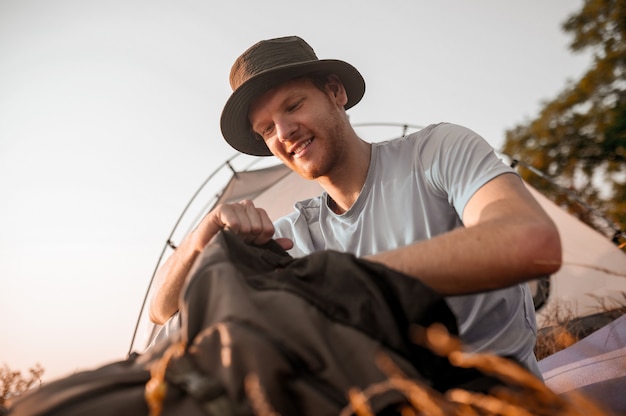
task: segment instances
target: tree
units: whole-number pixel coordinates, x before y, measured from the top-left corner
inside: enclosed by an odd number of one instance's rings
[[[42,366],[38,363],[28,370],[29,375],[22,375],[22,371],[12,371],[5,362],[0,369],[0,406],[5,406],[10,400],[22,394],[32,387],[36,383],[41,384],[41,378],[45,371]]]
[[[563,194],[554,194],[555,188],[547,181],[527,170],[520,171],[525,180],[551,197],[554,201],[591,226],[607,234],[626,229],[626,0],[585,0],[581,11],[570,16],[562,25],[563,30],[574,36],[569,48],[574,52],[588,50],[592,52],[593,60],[591,67],[577,83],[571,81],[554,100],[544,103],[537,119],[507,131],[503,152],[513,158],[522,161],[553,178],[556,184],[579,195],[586,203],[604,214],[610,221],[604,222],[580,204]]]

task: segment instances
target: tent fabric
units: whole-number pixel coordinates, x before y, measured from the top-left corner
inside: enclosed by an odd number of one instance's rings
[[[616,414],[626,414],[626,395],[624,394],[626,385],[626,316],[625,314],[592,334],[571,346],[539,361],[539,367],[547,386],[557,394],[578,392]]]
[[[233,175],[217,200],[217,204],[221,203],[234,202],[240,201],[244,199],[255,199],[266,190],[271,187],[290,173],[284,169],[282,165],[275,166],[259,170],[238,172]]]
[[[550,296],[546,305],[537,315],[539,327],[550,325],[550,314],[555,314],[555,307],[560,305],[563,313],[575,316],[584,316],[603,311],[605,307],[618,306],[624,303],[626,294],[626,254],[607,238],[565,211],[539,192],[527,184],[527,188],[556,224],[560,234],[563,252],[563,264],[561,269],[550,278]]]
[[[294,202],[322,194],[322,189],[318,183],[312,180],[305,180],[282,164],[271,167],[238,173],[233,176],[227,187],[215,204],[233,203],[246,199],[252,199],[256,206],[264,208],[271,219],[275,220],[293,211]]]

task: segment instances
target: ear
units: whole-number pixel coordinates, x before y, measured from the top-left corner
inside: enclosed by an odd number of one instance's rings
[[[348,101],[347,93],[343,84],[338,76],[331,74],[328,78],[326,85],[327,90],[330,96],[335,102],[343,107]]]

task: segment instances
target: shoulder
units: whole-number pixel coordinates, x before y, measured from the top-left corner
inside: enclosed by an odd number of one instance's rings
[[[505,173],[517,173],[497,156],[493,147],[480,135],[471,129],[457,124],[449,123],[437,123],[415,133],[415,150],[413,154],[423,173],[427,183],[437,194],[446,195],[450,204],[454,206],[457,212],[461,216],[466,204],[475,192],[491,180]]]
[[[432,152],[457,148],[466,151],[473,147],[479,147],[486,151],[494,150],[492,148],[484,138],[473,130],[457,124],[442,122],[443,123],[434,124],[416,133],[414,139],[424,152]]]
[[[500,165],[502,161],[495,153],[495,149],[482,136],[471,129],[457,124],[444,122],[428,126],[412,135],[414,150],[413,154],[423,167],[431,166],[436,169],[442,169],[447,170],[447,175],[455,172],[459,166],[469,165],[473,168],[479,168],[484,163]]]
[[[468,128],[457,124],[446,122],[440,122],[442,123],[432,124],[418,131],[403,137],[377,143],[375,143],[382,155],[389,155],[399,153],[406,154],[407,151],[414,156],[426,160],[431,159],[435,154],[448,151],[457,148],[463,151],[469,150],[470,147],[481,147],[485,151],[489,151],[493,149],[481,136],[474,131]]]
[[[484,138],[474,131],[466,127],[454,123],[442,122],[436,124],[432,124],[418,131],[403,137],[383,142],[377,143],[378,158],[384,161],[391,159],[398,163],[410,163],[428,171],[431,167],[442,168],[451,164],[464,163],[465,160],[479,160],[494,152],[493,148]]]

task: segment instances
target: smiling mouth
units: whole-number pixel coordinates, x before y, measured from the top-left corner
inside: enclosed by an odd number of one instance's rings
[[[308,139],[292,151],[291,154],[292,155],[296,156],[301,152],[307,147],[309,146],[309,144],[314,140],[312,139]]]

